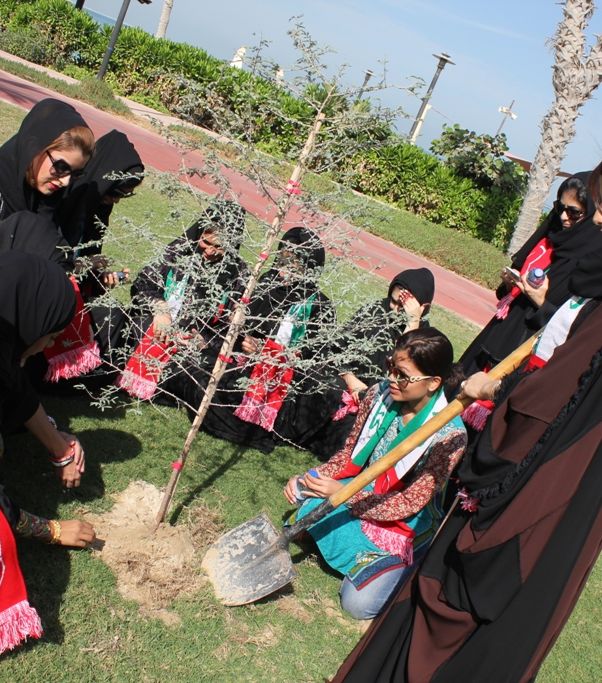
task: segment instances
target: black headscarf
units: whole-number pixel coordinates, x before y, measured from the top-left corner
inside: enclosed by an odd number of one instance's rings
[[[18,132],[0,148],[0,218],[5,218],[16,211],[25,210],[37,211],[41,196],[26,181],[26,172],[34,158],[64,132],[76,127],[88,127],[81,115],[70,105],[59,100],[48,98],[37,103],[24,118]],[[56,201],[58,196],[55,192],[52,198]]]
[[[127,191],[141,183],[144,166],[138,153],[126,135],[116,130],[112,130],[97,140],[94,153],[87,165],[85,175],[74,181],[60,205],[58,221],[64,236],[71,246],[102,239],[96,221],[96,216],[106,226],[113,208],[113,204],[102,204],[102,198],[119,190]]]
[[[561,259],[567,259],[586,254],[591,249],[597,249],[602,247],[602,238],[599,228],[594,224],[592,219],[595,212],[595,205],[587,192],[585,213],[584,218],[570,228],[564,229],[561,224],[559,215],[553,210],[514,256],[512,260],[514,267],[521,268],[525,260],[535,246],[543,237],[547,236],[554,246],[554,261]],[[570,178],[578,178],[586,189],[591,171],[577,173]],[[562,192],[562,184],[558,193],[558,199]]]
[[[393,278],[389,286],[388,295],[388,300],[390,301],[393,289],[397,286],[409,291],[416,299],[421,304],[431,304],[434,298],[435,286],[435,281],[432,272],[426,268],[420,268],[418,269],[410,269],[402,271]]]
[[[325,250],[318,234],[309,228],[301,227],[295,227],[288,230],[282,237],[278,247],[278,251],[285,249],[291,249],[295,254],[303,263],[307,270],[314,271],[323,267],[325,263]]]
[[[67,271],[71,270],[73,266],[72,250],[69,245],[62,237],[53,221],[47,216],[27,211],[20,211],[10,215],[7,219],[0,221],[0,253],[11,251],[17,251],[29,254],[34,254],[58,264],[62,268]]]
[[[45,335],[62,330],[71,320],[75,311],[75,295],[73,287],[63,270],[57,265],[35,255],[14,251],[0,254],[0,320],[13,328],[19,341],[26,348]]]
[[[237,253],[244,239],[246,210],[239,204],[230,200],[214,199],[200,216],[186,231],[185,235],[190,244],[194,246],[194,250],[198,249],[198,242],[202,234],[206,231],[214,231],[219,238],[220,243],[226,251]]]

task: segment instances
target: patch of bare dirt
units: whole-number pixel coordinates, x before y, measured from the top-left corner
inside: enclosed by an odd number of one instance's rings
[[[160,619],[168,625],[173,626],[180,624],[179,615],[169,608],[176,597],[194,594],[205,580],[201,575],[197,553],[219,535],[221,529],[218,513],[201,504],[190,511],[188,524],[174,526],[163,524],[154,532],[154,518],[161,502],[162,493],[155,487],[143,481],[135,481],[115,497],[115,504],[111,510],[101,515],[87,515],[88,520],[95,526],[98,538],[105,542],[103,548],[94,552],[112,569],[116,576],[118,592],[125,598],[139,602],[141,614]]]

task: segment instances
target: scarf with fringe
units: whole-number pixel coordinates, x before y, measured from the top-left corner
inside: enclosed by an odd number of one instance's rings
[[[0,655],[8,650],[12,650],[28,638],[40,638],[42,634],[42,627],[38,613],[28,602],[25,585],[18,560],[15,540],[12,531],[4,514],[0,509]]]

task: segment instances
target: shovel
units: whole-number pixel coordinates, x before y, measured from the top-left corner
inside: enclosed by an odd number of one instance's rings
[[[213,584],[217,599],[225,605],[234,606],[255,602],[282,588],[293,580],[296,574],[288,549],[290,541],[331,512],[395,464],[464,410],[473,400],[468,397],[461,397],[453,400],[441,411],[375,463],[364,470],[351,481],[300,520],[279,533],[264,513],[242,524],[223,535],[209,548],[201,564]],[[502,378],[518,367],[531,352],[539,333],[520,346],[491,370],[488,375],[493,379]]]

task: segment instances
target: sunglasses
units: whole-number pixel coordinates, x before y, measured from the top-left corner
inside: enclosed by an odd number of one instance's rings
[[[553,205],[554,209],[559,216],[565,212],[570,220],[577,220],[584,215],[584,210],[577,207],[572,206],[568,206],[564,204],[560,201],[556,200]]]
[[[392,359],[387,359],[387,367],[390,380],[391,376],[400,389],[405,389],[409,384],[413,384],[425,380],[432,379],[434,376],[409,376],[401,370],[395,366]]]
[[[51,162],[51,166],[50,175],[56,178],[61,178],[69,176],[73,178],[78,178],[84,175],[84,169],[73,170],[70,164],[63,159],[55,159],[47,149],[46,153]]]

